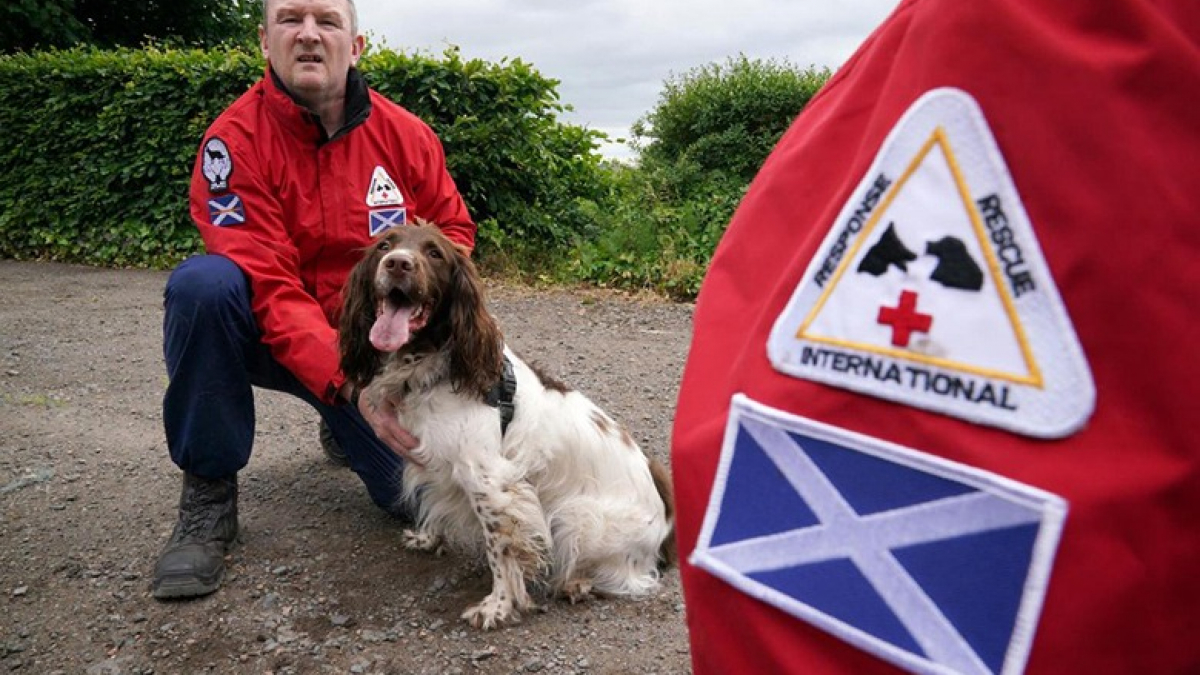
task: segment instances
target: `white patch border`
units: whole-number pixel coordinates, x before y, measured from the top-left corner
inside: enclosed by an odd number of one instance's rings
[[[236,227],[247,225],[247,217],[245,211],[245,203],[237,193],[229,192],[223,194],[210,195],[207,200],[209,212],[209,222],[212,226],[221,228]],[[236,210],[241,216],[240,221],[221,223],[215,222],[216,215],[212,212],[214,208],[219,208],[228,211]],[[227,206],[219,204],[219,199],[232,198],[231,203]]]
[[[385,208],[373,209],[368,212],[368,236],[375,237],[391,229],[407,225],[407,207],[403,206],[396,206]],[[402,222],[392,222],[393,219],[385,219],[381,214],[385,212],[397,212]],[[380,221],[384,226],[378,229],[374,227],[374,216],[379,215]]]
[[[230,187],[230,182],[234,169],[233,157],[225,141],[218,136],[212,136],[205,140],[202,150],[201,171],[203,176],[208,180],[210,193],[217,194],[228,192]],[[213,171],[214,166],[208,161],[208,152],[214,148],[223,151],[228,161],[227,170],[221,172]]]
[[[835,220],[771,331],[767,346],[768,356],[775,369],[787,375],[820,382],[899,403],[1038,438],[1064,438],[1082,429],[1095,410],[1096,392],[1089,365],[1004,159],[978,104],[966,91],[947,87],[927,91],[903,114],[886,138],[870,168]],[[814,279],[836,242],[839,232],[871,189],[882,169],[895,162],[891,153],[901,141],[919,146],[945,124],[943,115],[958,114],[973,133],[987,159],[986,168],[960,169],[978,179],[972,187],[973,199],[992,192],[1002,197],[1011,230],[1018,236],[1030,271],[1038,282],[1038,292],[1028,300],[1013,299],[1018,319],[1024,322],[1036,316],[1040,330],[1028,330],[1028,340],[1044,375],[1044,388],[1014,383],[1014,388],[1023,398],[1023,408],[1015,413],[1002,408],[961,401],[865,377],[832,372],[824,368],[802,364],[800,354],[807,341],[795,335],[805,318],[826,292],[815,285]],[[923,364],[924,370],[935,375],[962,372],[936,365]],[[972,373],[981,382],[995,384],[995,379]],[[905,363],[897,357],[883,357],[891,363]],[[848,256],[839,262],[839,268],[849,263]]]
[[[404,197],[398,185],[382,165],[377,165],[372,172],[372,176],[365,199],[366,205],[372,208],[385,207],[400,207],[404,205]],[[375,185],[381,181],[386,181],[391,189],[395,191],[397,195],[395,199],[376,199],[375,192]]]
[[[921,675],[960,675],[957,671],[892,645],[749,578],[710,553],[712,536],[718,521],[736,445],[740,419],[747,418],[801,433],[940,477],[969,485],[983,491],[1019,502],[1043,513],[1011,638],[1006,652],[1001,675],[1018,675],[1024,671],[1032,646],[1068,510],[1068,501],[1057,495],[1002,476],[903,446],[776,409],[758,402],[739,392],[732,397],[718,466],[696,546],[689,559],[691,565],[707,571],[749,596],[786,612],[894,665]]]

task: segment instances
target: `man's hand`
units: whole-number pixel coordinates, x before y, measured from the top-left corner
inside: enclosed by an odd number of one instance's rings
[[[399,423],[397,409],[392,401],[382,397],[376,404],[370,396],[359,396],[357,402],[358,410],[381,441],[393,451],[408,461],[418,465],[423,464],[415,458],[412,452],[420,445],[420,441]],[[343,397],[353,405],[352,392],[354,386],[348,383],[342,389]]]

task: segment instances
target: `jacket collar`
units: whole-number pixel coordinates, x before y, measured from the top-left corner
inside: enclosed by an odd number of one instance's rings
[[[286,87],[268,63],[267,69],[268,77],[264,77],[265,100],[272,113],[290,129],[295,133],[319,145],[343,136],[367,120],[371,111],[372,105],[368,86],[358,70],[353,67],[348,71],[345,100],[345,112],[343,125],[331,136],[327,136],[318,115],[305,108]]]

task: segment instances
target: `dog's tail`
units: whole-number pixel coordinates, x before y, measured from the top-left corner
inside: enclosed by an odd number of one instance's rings
[[[664,505],[666,518],[670,528],[669,533],[660,546],[658,556],[660,571],[664,571],[677,564],[677,552],[675,528],[675,510],[673,488],[670,473],[664,465],[653,458],[648,458],[652,478],[656,489]]]

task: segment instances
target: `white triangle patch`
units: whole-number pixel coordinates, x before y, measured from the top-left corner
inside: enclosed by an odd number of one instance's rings
[[[1095,391],[1089,367],[1001,153],[976,102],[962,90],[942,88],[923,95],[896,124],[863,181],[843,209],[772,330],[767,349],[774,367],[782,372],[1035,437],[1060,438],[1080,429],[1094,410]]]
[[[405,202],[402,195],[395,183],[382,166],[376,166],[373,172],[371,181],[366,198],[366,204],[370,207],[397,206],[401,205]]]

